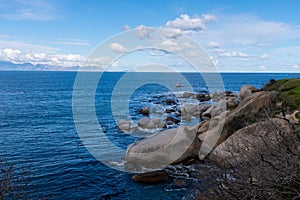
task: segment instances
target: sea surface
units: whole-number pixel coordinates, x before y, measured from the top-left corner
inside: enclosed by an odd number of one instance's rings
[[[189,183],[179,187],[172,180],[156,185],[148,185],[138,184],[132,181],[130,173],[117,170],[103,164],[90,154],[88,150],[83,144],[77,132],[73,115],[73,88],[77,76],[77,72],[42,72],[0,71],[0,158],[8,163],[13,164],[16,176],[25,176],[26,180],[24,192],[31,199],[37,198],[48,199],[191,199],[193,191],[196,187],[201,187],[201,180],[192,179]],[[177,84],[178,80],[174,74],[168,73],[133,73],[122,82],[122,77],[125,78],[125,73],[109,73],[99,74],[85,71],[88,85],[88,77],[98,76],[102,75],[96,86],[94,104],[97,119],[103,131],[111,142],[125,151],[127,145],[141,138],[118,130],[115,115],[120,119],[128,119],[127,110],[133,123],[143,116],[137,111],[144,106],[149,106],[153,109],[164,109],[168,106],[163,103],[167,98],[175,99],[185,91],[185,84],[174,92],[167,86]],[[226,90],[236,92],[244,84],[250,84],[260,88],[271,79],[291,78],[300,77],[296,74],[278,73],[223,73],[221,76]],[[187,80],[195,92],[205,92],[208,88],[204,80],[199,74],[191,73],[182,73],[183,77]],[[112,111],[112,104],[118,104],[118,100],[126,98],[128,103],[128,108]],[[93,89],[83,91],[82,100],[87,96]],[[107,153],[113,155],[109,148],[103,148],[101,153]],[[123,166],[122,160],[112,161],[117,166]],[[139,85],[144,80],[148,79],[152,76],[152,81]],[[126,93],[130,88],[131,92],[129,98]],[[85,110],[83,101],[82,110]],[[90,120],[86,120],[87,126]]]

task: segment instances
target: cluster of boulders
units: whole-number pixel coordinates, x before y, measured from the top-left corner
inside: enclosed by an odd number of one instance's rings
[[[241,87],[239,95],[228,92],[219,94],[209,95],[209,99],[218,99],[218,104],[209,104],[205,103],[197,105],[193,105],[189,104],[180,106],[178,109],[181,115],[182,119],[188,119],[192,116],[200,116],[201,122],[193,126],[180,126],[176,128],[165,130],[128,146],[126,153],[126,170],[138,173],[162,169],[169,165],[179,163],[191,158],[204,159],[222,166],[235,165],[247,157],[247,155],[267,144],[280,142],[282,133],[287,134],[292,132],[290,123],[299,124],[299,115],[300,111],[296,111],[292,114],[281,117],[276,117],[259,121],[255,121],[255,116],[265,109],[271,109],[277,106],[281,106],[277,98],[277,92],[273,91],[261,91],[250,85],[246,85]],[[140,127],[158,126],[161,122],[142,118],[138,123]],[[143,179],[143,174],[136,174],[133,179],[139,182],[148,182]],[[165,173],[156,171],[155,174],[163,174],[162,179],[153,175],[155,182],[160,181],[165,179]],[[184,93],[184,98],[193,98],[195,94],[190,94]],[[253,119],[253,121],[244,122],[243,119]],[[152,175],[147,173],[147,181]],[[129,128],[128,124],[123,127]]]
[[[239,95],[231,92],[226,91],[222,93],[207,94],[187,92],[183,93],[181,98],[184,103],[184,99],[194,99],[200,103],[195,103],[179,104],[176,100],[172,99],[165,99],[162,105],[166,105],[165,106],[164,112],[156,113],[149,106],[145,106],[138,110],[139,115],[140,114],[144,116],[136,123],[128,121],[121,120],[118,125],[119,130],[124,131],[133,131],[147,129],[162,129],[168,127],[168,126],[179,125],[182,120],[186,122],[190,122],[194,118],[204,120],[208,120],[213,117],[218,115],[227,109],[231,109],[235,107],[239,104],[240,99]],[[150,118],[150,114],[156,114],[163,116],[161,119],[157,118]]]

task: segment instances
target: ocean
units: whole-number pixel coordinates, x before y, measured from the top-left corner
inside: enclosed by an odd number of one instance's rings
[[[48,199],[189,199],[197,186],[201,187],[201,180],[191,179],[190,183],[179,187],[172,180],[154,185],[145,185],[136,183],[131,180],[132,174],[117,170],[105,165],[92,156],[79,138],[73,118],[73,87],[77,76],[77,72],[58,72],[0,71],[0,159],[14,166],[16,176],[25,177],[24,193],[31,199],[37,198]],[[112,112],[112,99],[114,91],[118,91],[117,95],[121,98],[127,98],[128,106],[125,110],[117,112],[118,118],[126,117],[126,110],[128,110],[132,120],[136,121],[143,116],[137,111],[144,106],[154,107],[158,105],[166,106],[162,103],[168,98],[176,100],[176,96],[166,85],[171,84],[175,85],[178,81],[173,73],[133,73],[129,75],[136,78],[125,80],[126,84],[118,84],[125,73],[113,72],[106,72],[102,76],[96,88],[94,105],[97,118],[102,130],[113,143],[121,149],[126,149],[127,145],[140,139],[140,138],[119,131]],[[292,78],[300,77],[296,74],[280,73],[222,73],[221,75],[226,90],[236,92],[244,84],[250,84],[260,88],[271,79]],[[206,84],[199,74],[191,73],[182,73],[195,92],[207,90]],[[138,87],[139,82],[145,79],[153,76],[153,81]],[[86,77],[97,76],[97,73],[84,72]],[[132,94],[128,97],[124,94],[131,85]],[[114,154],[103,147],[102,153]],[[180,86],[177,92],[182,93],[185,88]],[[82,98],[86,98],[84,94],[90,91],[83,91]],[[121,160],[116,166],[123,166]],[[117,86],[122,89],[116,90]]]

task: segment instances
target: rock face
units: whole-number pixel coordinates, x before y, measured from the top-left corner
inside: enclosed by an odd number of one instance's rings
[[[210,161],[224,167],[228,167],[235,166],[244,161],[252,155],[256,153],[264,152],[264,148],[269,145],[273,145],[282,141],[282,134],[291,134],[292,130],[287,121],[280,119],[274,118],[269,120],[262,122],[255,123],[239,130],[234,133],[225,141],[214,149],[208,157]],[[260,159],[260,157],[257,158]]]
[[[142,140],[138,142],[132,144],[128,146],[126,153],[126,169],[130,171],[139,171],[142,169],[161,169],[167,165],[177,163],[182,161],[190,157],[196,157],[198,153],[200,146],[200,142],[196,135],[197,127],[189,127],[181,126],[181,127],[173,129],[166,130]]]
[[[233,132],[237,130],[234,126],[239,125],[238,120],[247,116],[253,116],[259,112],[263,108],[271,108],[276,102],[277,96],[277,92],[258,92],[252,94],[242,101],[240,103],[237,108],[236,108],[231,111],[224,111],[219,115],[215,117],[211,118],[208,130],[202,133],[197,137],[202,141],[202,145],[201,149],[199,153],[199,158],[202,159],[216,146],[225,141]]]
[[[257,88],[251,85],[243,85],[240,90],[240,95],[241,99],[244,99],[253,93],[253,91],[256,91],[257,89]]]
[[[164,181],[168,179],[168,175],[165,171],[161,170],[157,171],[156,171],[144,173],[136,174],[132,176],[132,180],[139,183],[148,184],[153,184],[158,183]]]

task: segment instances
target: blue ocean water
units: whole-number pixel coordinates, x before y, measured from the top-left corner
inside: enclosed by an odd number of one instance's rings
[[[145,185],[134,183],[131,179],[131,174],[112,169],[95,159],[82,144],[74,124],[72,109],[72,100],[73,88],[77,72],[36,72],[0,71],[0,157],[13,164],[17,174],[24,170],[28,171],[28,183],[24,190],[30,198],[65,199],[181,199],[188,196],[194,188],[189,185],[178,187],[171,181],[155,185]],[[118,131],[116,122],[112,116],[111,105],[112,94],[116,85],[124,75],[124,73],[105,73],[99,82],[95,97],[95,108],[97,116],[103,130],[116,145],[124,149],[129,144],[137,139],[122,133]],[[137,109],[150,104],[154,104],[164,98],[176,98],[168,88],[157,84],[177,83],[172,73],[156,73],[152,84],[147,84],[134,90],[129,100],[129,111],[133,120],[138,120],[141,116],[137,113]],[[271,79],[292,78],[299,77],[299,75],[283,73],[223,73],[222,77],[226,90],[237,92],[242,84],[252,84],[259,88]],[[199,74],[186,73],[182,74],[189,82],[195,91],[206,90],[205,83]],[[135,81],[142,80],[150,75],[146,73],[135,73],[134,76],[139,76]],[[95,73],[85,72],[91,76],[95,76]],[[134,81],[128,85],[135,85]]]

